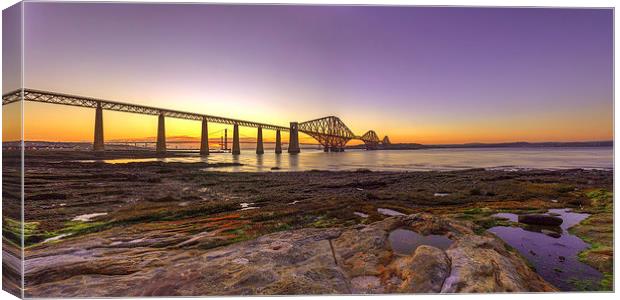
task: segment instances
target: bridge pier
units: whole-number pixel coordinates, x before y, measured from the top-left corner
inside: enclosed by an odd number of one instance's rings
[[[295,154],[300,153],[299,141],[298,136],[298,122],[290,122],[290,131],[289,144],[288,153]]]
[[[104,149],[104,145],[103,124],[103,120],[101,102],[97,102],[95,121],[94,137],[93,150],[96,151],[103,151]]]
[[[156,151],[159,153],[163,153],[166,151],[166,147],[165,126],[165,118],[163,113],[160,113],[158,119],[158,129],[157,134]]]
[[[209,140],[208,133],[208,125],[206,117],[203,117],[202,122],[201,142],[200,151],[200,155],[204,156],[209,155],[209,149],[208,138]]]
[[[225,128],[224,131],[224,141],[223,139],[224,150],[228,150],[228,146],[227,133],[227,128]]]
[[[275,152],[276,154],[280,154],[282,153],[281,140],[281,134],[279,129],[277,130],[276,131],[276,139]]]
[[[232,154],[235,155],[239,155],[240,153],[240,149],[239,132],[239,128],[238,124],[234,124],[233,135],[233,139]]]
[[[257,143],[256,154],[260,154],[258,155],[264,154],[263,141],[262,131],[262,127],[258,127],[257,136]]]

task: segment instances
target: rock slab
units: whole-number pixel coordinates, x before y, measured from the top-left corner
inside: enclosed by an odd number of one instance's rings
[[[563,219],[555,216],[539,214],[530,214],[528,215],[519,215],[517,220],[521,223],[532,225],[553,226],[558,226],[563,223]]]
[[[272,233],[252,240],[212,249],[157,248],[158,241],[139,243],[109,244],[88,234],[64,245],[60,242],[55,250],[32,254],[26,261],[26,296],[31,297],[71,297],[265,295],[348,294],[493,292],[544,292],[557,290],[533,271],[518,254],[507,249],[503,242],[491,234],[476,235],[472,229],[473,224],[429,215],[415,215],[391,217],[375,223],[347,228],[308,228]],[[388,238],[390,231],[405,228],[424,234],[443,234],[455,241],[446,251],[427,245],[420,246],[410,255],[403,256],[393,253]]]

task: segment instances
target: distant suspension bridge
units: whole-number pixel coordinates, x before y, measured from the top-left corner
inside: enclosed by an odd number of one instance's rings
[[[325,152],[344,152],[345,145],[352,140],[362,140],[367,150],[377,149],[380,144],[390,144],[390,139],[386,136],[381,140],[375,131],[370,130],[360,136],[354,134],[337,116],[330,116],[299,123],[291,121],[289,127],[236,119],[139,105],[107,100],[32,89],[19,89],[3,95],[3,106],[20,100],[91,108],[95,108],[95,122],[93,151],[104,151],[103,110],[108,110],[158,116],[158,123],[157,138],[155,144],[156,151],[162,153],[166,151],[165,121],[166,117],[199,121],[202,122],[200,146],[200,154],[209,155],[209,148],[208,143],[209,139],[208,122],[229,125],[233,125],[233,137],[231,153],[237,155],[241,153],[239,133],[239,126],[257,128],[256,154],[264,154],[262,129],[276,130],[275,153],[282,153],[281,136],[281,131],[289,132],[289,140],[288,153],[300,153],[299,131],[306,134],[319,142]],[[223,142],[227,144],[227,136]]]

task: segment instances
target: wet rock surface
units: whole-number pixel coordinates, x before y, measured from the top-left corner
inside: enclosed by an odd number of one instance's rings
[[[412,255],[399,258],[394,262],[396,274],[403,281],[397,290],[401,292],[426,293],[436,293],[440,292],[446,279],[449,275],[451,270],[451,262],[445,252],[432,246],[424,245],[420,245]]]
[[[503,243],[497,239],[486,236],[469,236],[458,241],[446,252],[451,262],[452,271],[442,287],[441,292],[455,292],[464,293],[485,292],[489,291],[498,292],[554,291],[556,289],[543,280],[526,265],[524,260],[508,250]]]
[[[558,217],[550,215],[538,214],[529,214],[527,215],[522,215],[518,216],[518,221],[521,223],[533,225],[550,226],[558,226],[562,224],[563,220]]]
[[[425,214],[393,217],[367,225],[358,225],[346,228],[308,228],[272,233],[252,240],[206,250],[198,248],[181,250],[168,247],[155,250],[161,239],[108,243],[106,239],[86,236],[56,248],[54,252],[34,251],[26,261],[26,296],[45,297],[165,296],[295,294],[434,293],[445,292],[529,292],[552,291],[556,290],[530,269],[519,255],[508,250],[502,242],[490,234],[481,236],[475,235],[470,224]],[[427,245],[421,245],[410,255],[397,255],[393,253],[388,238],[389,233],[398,228],[426,231],[441,232],[455,241],[446,251]]]

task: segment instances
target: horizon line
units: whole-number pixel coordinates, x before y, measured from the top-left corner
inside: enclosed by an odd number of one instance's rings
[[[614,143],[614,139],[609,140],[594,140],[572,141],[542,141],[538,142],[522,141],[494,142],[475,142],[453,143],[430,143],[426,144],[413,142],[409,142],[391,143],[392,145],[415,144],[427,146],[436,146],[459,145],[483,145],[506,144],[551,144],[588,143]],[[56,141],[34,140],[12,140],[10,141],[2,141],[2,143],[14,143],[18,142],[31,143],[69,143],[92,144],[92,141]],[[155,142],[155,140],[151,141],[126,141],[115,139],[117,140],[109,140],[104,142],[111,143],[119,142],[134,143]],[[193,142],[200,143],[200,137],[189,137],[197,139],[196,141],[181,141],[179,142],[195,143]],[[240,138],[240,142],[250,143],[242,140],[252,139],[250,138]],[[263,143],[273,143],[276,141],[270,141],[264,140]],[[209,140],[215,140],[220,141],[220,138],[209,138]],[[185,137],[183,136],[175,136],[169,137],[166,139],[177,137]],[[227,139],[232,141],[232,136]],[[256,142],[255,139],[250,142]],[[285,139],[281,142],[284,143]]]

